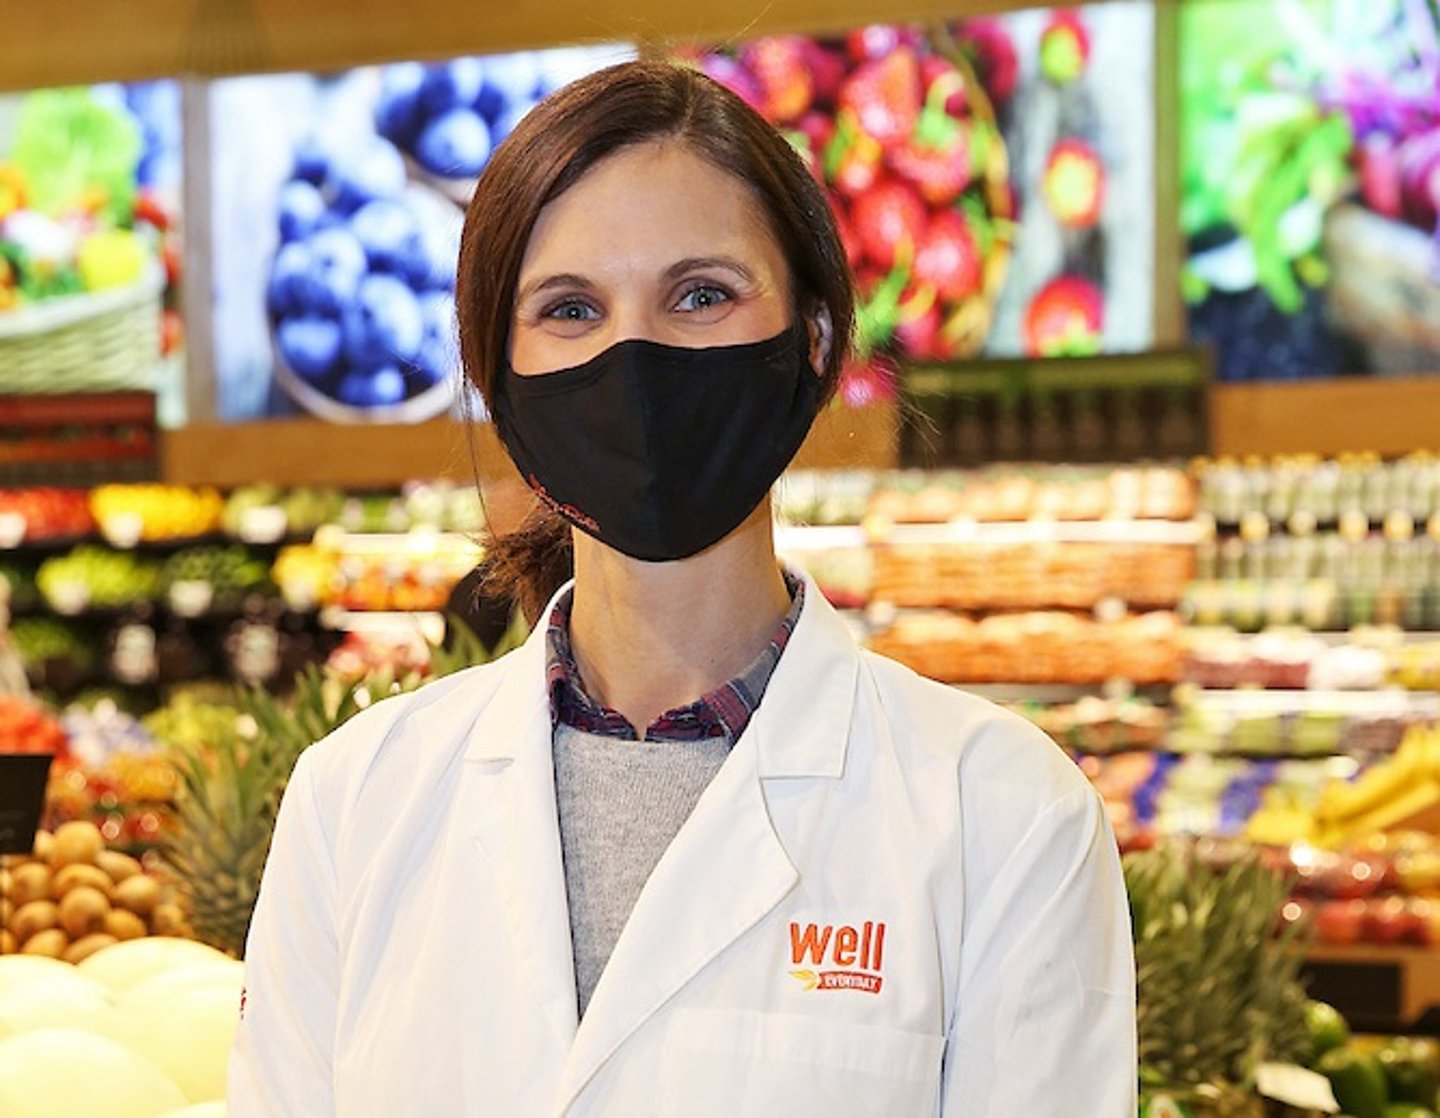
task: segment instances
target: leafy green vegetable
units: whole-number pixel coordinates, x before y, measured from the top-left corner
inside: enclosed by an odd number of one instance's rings
[[[20,168],[29,183],[32,207],[53,215],[84,205],[92,192],[98,192],[100,213],[116,225],[129,225],[133,211],[136,173],[143,143],[137,125],[129,115],[100,103],[87,88],[70,88],[34,92],[25,96],[17,118],[10,160]]]

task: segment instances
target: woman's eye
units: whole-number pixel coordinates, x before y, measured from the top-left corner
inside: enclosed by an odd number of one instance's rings
[[[566,322],[575,322],[590,321],[600,316],[594,307],[582,301],[573,299],[567,299],[546,308],[542,313],[541,318],[560,320]]]
[[[685,292],[676,305],[676,309],[687,312],[704,311],[729,301],[732,296],[728,291],[717,286],[707,285],[698,285]]]

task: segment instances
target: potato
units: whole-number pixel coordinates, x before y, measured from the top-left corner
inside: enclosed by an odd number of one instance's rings
[[[97,855],[96,864],[117,884],[142,872],[142,866],[138,860],[121,852],[105,849]]]
[[[55,927],[58,922],[58,909],[55,903],[48,900],[36,900],[22,906],[13,914],[8,924],[8,929],[21,944],[38,933]]]
[[[0,957],[18,954],[18,942],[15,936],[6,928],[0,930]]]
[[[60,925],[72,939],[76,940],[103,930],[105,914],[111,909],[108,899],[100,890],[84,885],[78,885],[69,891],[59,903],[59,915]]]
[[[52,898],[59,901],[75,887],[84,886],[92,888],[109,898],[114,888],[113,882],[103,870],[94,865],[79,863],[65,866],[57,871],[52,878],[51,887]]]
[[[54,845],[53,836],[50,832],[43,830],[37,830],[33,850],[35,856],[45,863],[49,863],[54,854]]]
[[[119,907],[106,913],[104,919],[104,931],[118,941],[141,938],[146,935],[148,930],[144,920],[133,912]]]
[[[62,959],[67,963],[78,964],[100,949],[116,943],[117,939],[113,935],[102,933],[94,933],[77,940],[71,944],[62,954]]]
[[[151,915],[151,931],[155,936],[181,936],[188,932],[183,911],[177,904],[167,902],[156,905]]]
[[[117,905],[141,917],[148,917],[160,901],[161,887],[156,879],[146,874],[140,874],[126,879],[116,886],[114,892],[114,900]]]
[[[52,874],[48,868],[35,862],[17,866],[12,872],[10,899],[19,907],[33,901],[49,898]]]
[[[97,856],[104,847],[104,841],[100,831],[92,822],[76,820],[64,823],[56,831],[53,837],[52,852],[50,858],[51,864],[57,867],[73,864],[93,864]]]
[[[68,945],[68,938],[63,930],[54,927],[36,934],[22,943],[21,954],[38,955],[59,959]]]

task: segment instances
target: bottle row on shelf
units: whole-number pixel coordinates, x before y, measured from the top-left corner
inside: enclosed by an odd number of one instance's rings
[[[1198,508],[1220,525],[1239,527],[1252,517],[1276,525],[1312,528],[1318,524],[1338,524],[1348,517],[1369,524],[1380,524],[1397,512],[1421,524],[1440,513],[1440,459],[1428,453],[1417,453],[1388,462],[1373,454],[1344,455],[1329,460],[1313,456],[1294,456],[1271,459],[1196,461],[1191,470],[1198,483]]]

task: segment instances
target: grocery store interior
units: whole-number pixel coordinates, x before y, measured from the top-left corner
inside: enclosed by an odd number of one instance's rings
[[[528,492],[459,379],[453,286],[464,207],[492,150],[539,99],[583,74],[632,57],[668,58],[701,68],[781,128],[825,186],[860,297],[855,349],[838,391],[775,491],[778,551],[810,575],[868,648],[1015,710],[1050,734],[1100,790],[1126,863],[1139,973],[1141,1115],[1434,1118],[1440,1081],[1440,10],[1436,0],[1121,0],[1049,7],[995,0],[783,0],[676,6],[649,0],[496,5],[220,0],[156,5],[140,20],[125,0],[7,5],[0,69],[0,1113],[20,1117],[224,1115],[225,1057],[234,1034],[245,935],[281,792],[300,752],[373,701],[506,652],[525,636],[523,619],[472,605],[485,528],[524,507]]]

